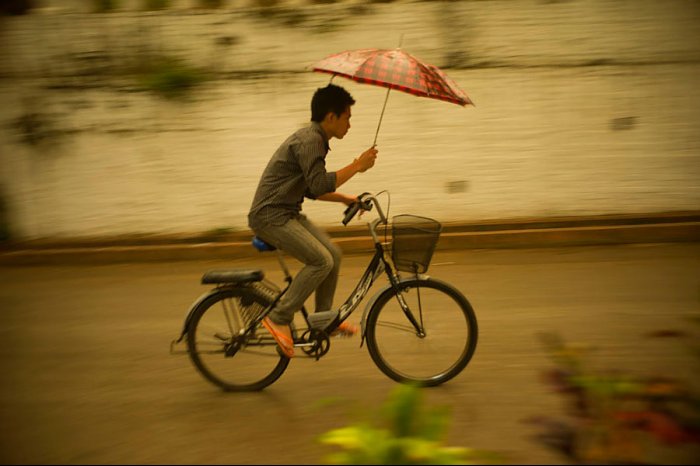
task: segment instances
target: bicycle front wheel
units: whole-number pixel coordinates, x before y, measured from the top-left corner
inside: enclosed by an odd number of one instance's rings
[[[253,391],[260,390],[271,384],[279,378],[288,366],[290,360],[278,351],[278,346],[270,334],[260,324],[251,332],[246,332],[254,319],[270,305],[272,299],[261,292],[251,287],[223,288],[216,291],[202,301],[194,310],[187,334],[189,356],[197,369],[206,379],[226,391]]]
[[[376,300],[368,315],[366,325],[366,336],[369,353],[375,363],[382,372],[398,382],[415,383],[421,386],[435,386],[446,382],[460,373],[470,361],[476,348],[478,333],[476,316],[470,304],[460,291],[445,282],[429,278],[401,280],[398,289],[413,319],[413,323],[400,304],[395,288],[387,288]]]

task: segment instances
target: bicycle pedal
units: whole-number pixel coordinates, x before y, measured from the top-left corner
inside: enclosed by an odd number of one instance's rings
[[[316,345],[313,343],[294,343],[293,347],[298,348],[313,347]]]

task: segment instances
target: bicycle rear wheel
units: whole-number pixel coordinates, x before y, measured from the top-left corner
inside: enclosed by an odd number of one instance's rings
[[[366,335],[369,354],[382,373],[399,382],[409,382],[424,386],[436,386],[448,381],[460,373],[470,361],[476,348],[478,333],[476,316],[468,300],[455,288],[444,282],[430,278],[402,280],[399,285],[400,292],[420,329],[412,324],[400,305],[395,290],[389,287],[379,296],[368,314]]]
[[[221,288],[206,298],[194,309],[187,333],[189,355],[197,370],[208,380],[226,391],[253,391],[260,390],[271,384],[281,376],[289,364],[289,359],[278,352],[278,346],[270,334],[260,325],[251,332],[245,332],[255,318],[268,307],[272,301],[270,297],[252,287]]]

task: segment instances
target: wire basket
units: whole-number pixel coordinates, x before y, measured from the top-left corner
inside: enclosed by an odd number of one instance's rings
[[[430,263],[442,229],[442,225],[434,219],[412,215],[405,214],[394,216],[392,220],[392,258],[396,269],[407,272],[418,273],[426,272]]]

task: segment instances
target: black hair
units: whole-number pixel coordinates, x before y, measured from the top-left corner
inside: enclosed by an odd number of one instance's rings
[[[313,96],[311,103],[311,120],[315,122],[321,122],[330,111],[339,116],[350,106],[356,103],[348,91],[341,87],[333,84],[328,84],[326,87],[317,89]]]

